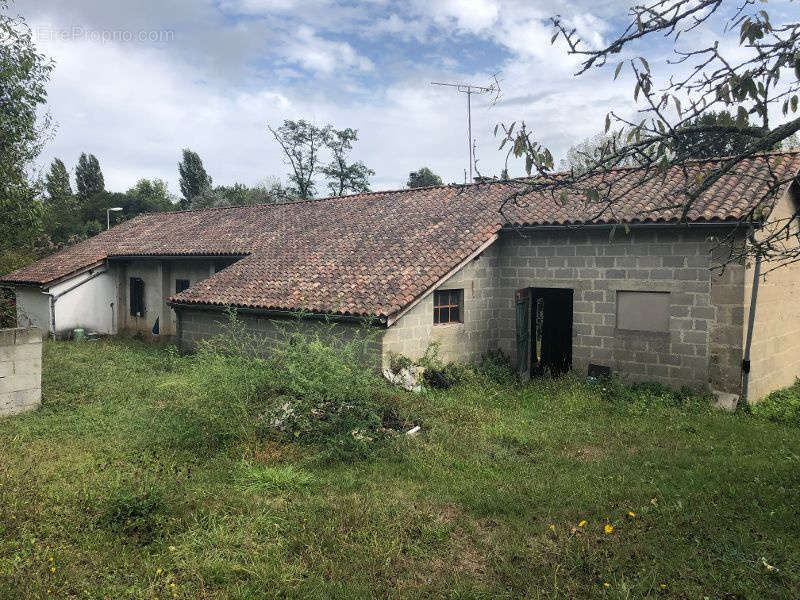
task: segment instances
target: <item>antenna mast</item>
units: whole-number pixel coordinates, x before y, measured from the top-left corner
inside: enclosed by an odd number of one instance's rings
[[[468,141],[469,180],[471,184],[473,180],[473,163],[474,159],[473,152],[473,145],[471,125],[471,94],[497,93],[499,89],[496,85],[486,86],[478,86],[470,84],[456,83],[431,82],[431,85],[443,86],[456,88],[457,92],[466,94],[467,98]]]

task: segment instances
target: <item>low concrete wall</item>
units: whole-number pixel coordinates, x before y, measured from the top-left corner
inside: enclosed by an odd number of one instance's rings
[[[307,336],[318,336],[323,340],[349,343],[358,338],[361,352],[360,360],[366,365],[377,370],[381,367],[383,328],[369,327],[359,322],[329,322],[313,319],[278,318],[251,314],[240,312],[237,317],[247,330],[247,335],[252,337],[251,342],[258,347],[258,352],[268,353],[288,335],[298,333]],[[176,309],[177,321],[177,343],[183,353],[193,352],[199,342],[226,333],[228,318],[224,312],[184,308]]]
[[[35,328],[0,329],[0,417],[17,414],[38,408],[41,404],[42,335],[40,330]]]

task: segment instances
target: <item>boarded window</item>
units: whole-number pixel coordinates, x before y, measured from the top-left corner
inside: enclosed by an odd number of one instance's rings
[[[138,317],[144,316],[146,308],[145,307],[145,288],[144,281],[140,278],[131,277],[130,280],[130,315]]]
[[[617,329],[660,332],[668,332],[670,315],[669,302],[670,293],[663,292],[617,291]]]
[[[456,290],[438,290],[434,292],[434,324],[458,323],[462,322],[462,311],[463,290],[458,289]]]
[[[176,279],[175,286],[175,293],[177,294],[182,292],[190,287],[190,281],[187,279]]]

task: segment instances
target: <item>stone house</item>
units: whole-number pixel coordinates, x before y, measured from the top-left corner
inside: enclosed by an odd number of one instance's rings
[[[578,194],[563,199],[536,192],[508,204],[509,184],[500,182],[369,193],[295,203],[142,215],[0,279],[16,292],[20,325],[35,325],[54,335],[66,335],[76,326],[104,333],[139,333],[173,339],[185,350],[219,331],[226,307],[234,307],[249,329],[271,339],[282,322],[302,311],[302,326],[313,330],[334,321],[346,336],[367,325],[375,334],[373,359],[386,364],[393,352],[417,358],[436,340],[446,360],[471,361],[491,350],[503,350],[526,376],[572,369],[579,373],[612,371],[626,378],[722,391],[757,399],[774,389],[791,384],[800,373],[800,305],[791,298],[800,280],[800,264],[772,270],[768,258],[755,264],[740,257],[750,234],[757,235],[777,217],[796,222],[799,193],[800,153],[758,155],[742,163],[701,194],[684,221],[677,210],[652,210],[667,205],[684,178],[675,171],[645,185],[628,186],[611,219]],[[768,184],[768,172],[794,181],[784,186],[775,205],[754,211]],[[635,168],[615,171],[613,185],[624,186],[636,176]],[[697,161],[698,174],[711,165]]]

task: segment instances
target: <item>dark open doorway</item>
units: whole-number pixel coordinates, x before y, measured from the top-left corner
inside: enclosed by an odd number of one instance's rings
[[[561,288],[529,288],[517,292],[517,324],[518,366],[521,372],[527,372],[533,377],[549,374],[555,376],[560,375],[570,370],[572,362],[573,290]]]

